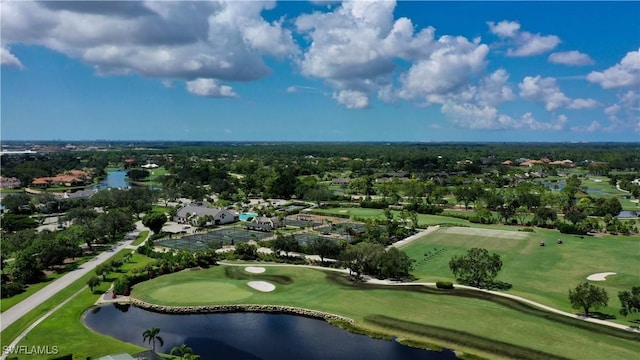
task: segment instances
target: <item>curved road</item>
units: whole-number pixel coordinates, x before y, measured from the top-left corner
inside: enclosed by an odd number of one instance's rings
[[[126,248],[130,248],[134,249],[135,247],[131,245],[140,232],[146,229],[139,220],[136,224],[136,229],[126,235],[123,241],[119,242],[111,249],[101,253],[94,258],[72,271],[66,274],[7,310],[0,314],[0,331],[4,331],[8,327],[27,313],[53,296],[66,287],[86,274],[94,270],[97,266],[106,261],[118,252]]]

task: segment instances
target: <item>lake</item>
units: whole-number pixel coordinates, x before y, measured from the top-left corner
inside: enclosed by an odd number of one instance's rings
[[[101,190],[109,188],[115,188],[124,189],[129,188],[130,184],[126,178],[127,172],[124,170],[118,170],[114,171],[107,172],[107,177],[103,180],[98,183],[97,188]]]
[[[159,335],[165,342],[161,348],[157,342],[155,351],[169,353],[174,346],[186,344],[204,359],[232,359],[236,360],[273,359],[283,360],[290,359],[343,359],[347,360],[360,359],[383,359],[388,360],[407,359],[451,360],[456,359],[454,352],[447,350],[440,352],[418,349],[404,346],[395,341],[375,339],[362,335],[355,334],[331,325],[325,321],[292,315],[259,313],[238,313],[175,315],[157,313],[130,306],[107,305],[88,310],[82,318],[87,326],[97,332],[150,349],[150,343],[144,343],[142,335],[145,330],[155,327],[160,329]]]

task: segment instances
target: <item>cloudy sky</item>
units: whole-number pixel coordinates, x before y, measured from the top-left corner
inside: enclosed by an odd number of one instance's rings
[[[4,1],[0,2],[1,30],[1,138],[5,140],[94,140],[345,141],[640,141],[640,2],[538,2],[314,1],[260,2],[254,1],[212,2],[124,1],[120,2],[80,1]]]

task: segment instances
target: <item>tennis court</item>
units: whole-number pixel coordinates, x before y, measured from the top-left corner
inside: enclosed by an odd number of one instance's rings
[[[231,229],[222,229],[204,233],[189,235],[178,238],[158,240],[155,244],[161,246],[177,249],[193,251],[196,251],[208,248],[218,248],[224,245],[234,245],[243,242],[247,242],[252,240],[259,241],[268,237],[272,236],[272,234],[258,231],[254,231],[237,228]]]
[[[299,244],[303,245],[307,245],[314,240],[320,238],[324,238],[333,241],[337,241],[340,239],[328,237],[312,234],[304,233],[300,233],[302,234],[294,234],[294,237]]]
[[[360,234],[365,232],[365,224],[359,223],[355,223],[346,222],[342,223],[336,224],[329,226],[325,226],[315,229],[322,233],[327,233],[343,235],[349,235],[349,231],[353,231],[353,234]]]

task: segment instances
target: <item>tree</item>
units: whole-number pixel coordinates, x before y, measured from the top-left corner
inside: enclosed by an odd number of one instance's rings
[[[10,194],[2,199],[2,203],[6,208],[10,212],[15,214],[24,213],[31,213],[32,208],[30,196],[24,193],[19,193],[15,194]]]
[[[465,255],[459,256],[455,256],[450,260],[449,265],[450,269],[459,280],[465,283],[478,287],[486,287],[492,284],[494,279],[502,268],[502,262],[499,255],[494,253],[490,254],[487,249],[477,248],[471,248]]]
[[[193,351],[190,347],[183,343],[180,346],[176,346],[171,349],[170,354],[173,355],[178,356],[184,359],[188,355],[193,355]]]
[[[149,177],[151,173],[147,170],[137,169],[132,169],[127,172],[127,176],[133,181],[141,181]]]
[[[299,250],[299,245],[297,241],[293,235],[285,236],[277,235],[275,239],[272,242],[272,250],[276,253],[276,257],[280,255],[281,251],[285,252],[288,257],[290,252]]]
[[[640,286],[634,286],[631,291],[622,291],[618,293],[618,297],[620,301],[621,305],[620,314],[626,317],[628,314],[640,312]]]
[[[545,225],[550,221],[552,222],[556,220],[557,216],[556,212],[552,209],[547,207],[540,207],[536,209],[535,213],[534,220],[537,224],[538,225]]]
[[[163,213],[157,212],[153,212],[146,215],[142,220],[143,225],[151,229],[154,234],[158,234],[161,230],[163,226],[167,221],[167,216]]]
[[[109,212],[101,214],[96,218],[95,223],[96,230],[102,235],[106,235],[111,242],[115,241],[118,233],[127,232],[133,230],[135,226],[129,213],[120,209],[111,209]]]
[[[152,351],[156,352],[155,351],[155,347],[156,339],[160,344],[162,347],[164,343],[162,338],[158,335],[160,331],[160,329],[156,327],[153,327],[153,328],[145,330],[143,333],[143,342],[145,341],[151,344],[152,344]]]
[[[605,289],[591,284],[587,282],[582,282],[574,289],[569,289],[569,299],[573,308],[578,309],[583,308],[585,317],[589,315],[589,309],[593,308],[597,309],[608,305],[608,295]]]
[[[36,261],[34,252],[30,249],[25,249],[17,254],[14,261],[11,265],[12,269],[12,278],[14,281],[26,284],[29,283],[34,283],[40,281],[44,276],[41,264],[37,261]]]
[[[379,278],[386,279],[396,279],[408,277],[413,266],[413,260],[403,252],[394,247],[391,247],[379,255],[376,267],[377,271],[375,275]]]
[[[7,232],[14,232],[28,229],[32,229],[37,227],[36,221],[27,215],[18,215],[11,213],[7,213],[2,216],[1,221],[1,225],[3,230]]]
[[[234,253],[239,256],[242,260],[254,260],[258,257],[257,248],[256,246],[251,244],[246,243],[242,242],[244,243],[240,243],[235,246],[236,247]]]
[[[91,292],[93,292],[93,291],[96,286],[100,285],[101,281],[97,276],[93,276],[88,280],[87,284],[89,287]]]
[[[340,254],[340,247],[336,242],[329,239],[322,237],[313,239],[310,243],[309,246],[310,251],[318,255],[321,259],[323,265],[325,258],[330,257],[334,257]]]

